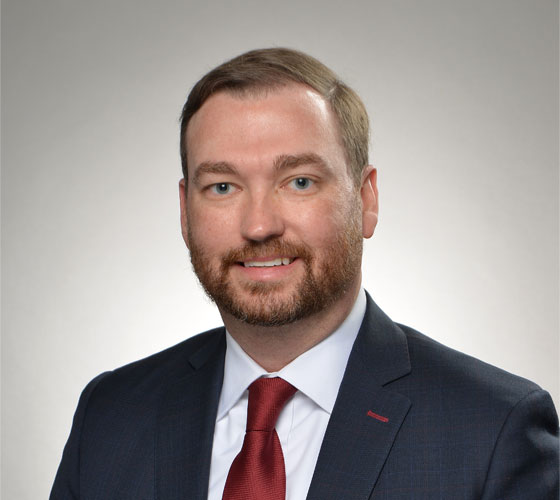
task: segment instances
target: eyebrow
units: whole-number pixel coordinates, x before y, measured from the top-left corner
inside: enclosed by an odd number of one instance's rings
[[[274,166],[277,171],[288,169],[296,168],[302,165],[314,165],[324,170],[328,170],[327,164],[323,158],[314,153],[304,153],[297,155],[281,155],[276,158],[274,162]]]
[[[192,180],[193,184],[197,185],[200,181],[201,177],[206,174],[227,174],[236,175],[237,171],[235,167],[231,164],[227,162],[209,162],[205,161],[198,165],[195,170]]]
[[[274,167],[277,172],[283,170],[296,168],[303,165],[314,165],[325,170],[329,170],[326,162],[318,155],[314,153],[304,153],[296,155],[281,155],[275,158],[274,163]],[[226,162],[218,162],[204,161],[197,166],[192,178],[192,182],[196,185],[200,183],[200,179],[203,175],[222,174],[237,175],[238,171],[233,164]]]

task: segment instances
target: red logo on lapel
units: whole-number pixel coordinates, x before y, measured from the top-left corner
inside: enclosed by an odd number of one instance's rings
[[[367,413],[367,415],[380,421],[387,423],[389,420],[388,418],[377,414],[369,410]]]

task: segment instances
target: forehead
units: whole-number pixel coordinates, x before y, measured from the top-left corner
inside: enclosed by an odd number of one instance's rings
[[[218,157],[226,153],[232,157],[250,154],[259,156],[313,152],[320,154],[340,156],[342,145],[337,120],[329,105],[322,96],[308,86],[297,84],[291,84],[275,89],[262,92],[239,94],[225,91],[221,91],[211,96],[193,116],[187,128],[186,137],[189,169],[200,161],[219,161],[235,159]]]

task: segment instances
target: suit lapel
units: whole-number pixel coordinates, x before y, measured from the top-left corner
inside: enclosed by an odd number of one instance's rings
[[[185,360],[185,370],[191,372],[178,378],[167,390],[163,399],[158,419],[155,454],[156,458],[156,499],[161,500],[202,500],[207,498],[210,463],[214,429],[219,397],[222,385],[225,348],[225,338],[223,330],[221,334],[216,334],[197,352],[189,360]]]
[[[384,387],[388,383],[409,373],[410,365],[406,338],[404,334],[375,304],[368,295],[368,303],[365,317],[352,350],[347,367],[325,435],[307,498],[309,500],[364,500],[369,498],[389,453],[393,443],[410,407],[410,401],[405,397]]]

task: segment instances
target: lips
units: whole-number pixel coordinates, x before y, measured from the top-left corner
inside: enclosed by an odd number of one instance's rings
[[[268,260],[255,260],[241,262],[244,267],[267,267],[286,266],[291,264],[295,259],[288,257],[279,257],[281,258],[276,258]]]
[[[263,271],[267,269],[279,271],[287,268],[296,262],[301,260],[304,263],[310,263],[312,256],[311,249],[306,245],[300,242],[296,243],[279,239],[275,239],[262,242],[249,242],[244,246],[229,250],[222,258],[222,271],[226,274],[231,267],[239,267],[243,269],[255,271],[258,270]]]

